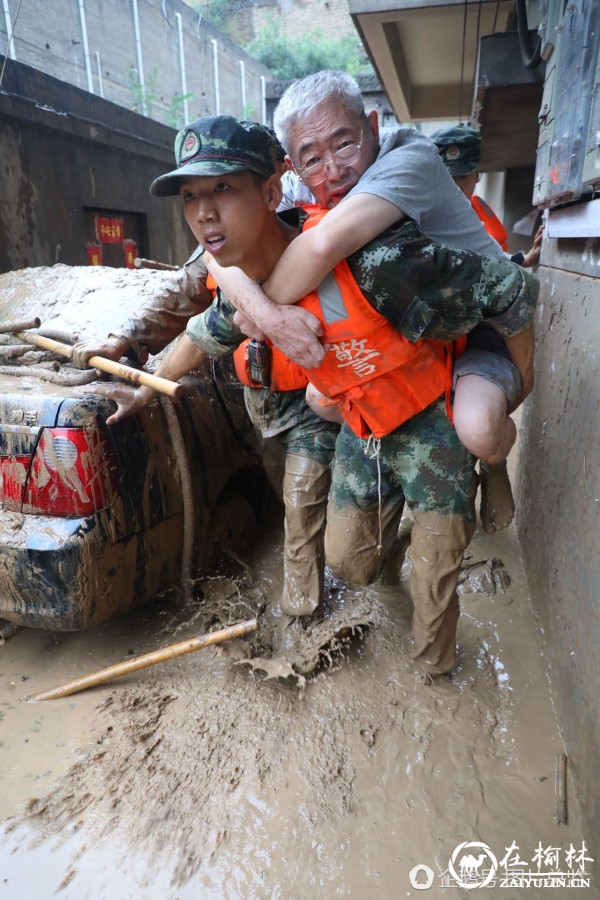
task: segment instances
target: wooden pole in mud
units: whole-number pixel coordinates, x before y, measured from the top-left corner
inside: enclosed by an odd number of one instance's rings
[[[567,815],[566,785],[566,776],[567,758],[565,753],[559,751],[556,755],[555,799],[555,821],[560,825],[566,825],[568,820]]]
[[[0,334],[4,334],[15,333],[22,330],[32,328],[39,328],[41,324],[41,320],[36,316],[34,319],[30,320],[15,322],[5,322],[0,325]]]
[[[159,261],[136,257],[134,260],[134,266],[137,268],[146,268],[158,270],[177,271],[182,267],[159,262]]]
[[[77,679],[45,692],[26,698],[28,702],[44,701],[64,697],[97,685],[103,684],[113,679],[153,665],[197,650],[207,646],[244,636],[257,630],[258,624],[255,618],[229,627],[184,641],[108,667]]]
[[[185,389],[183,385],[138,369],[118,363],[100,356],[92,356],[88,361],[89,367],[94,368],[138,385],[145,385],[162,394],[179,399],[184,395]],[[73,347],[44,336],[18,330],[16,337],[23,341],[39,348],[45,349],[67,358],[72,358]]]

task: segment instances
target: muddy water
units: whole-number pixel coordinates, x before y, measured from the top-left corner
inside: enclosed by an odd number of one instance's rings
[[[177,608],[159,605],[85,634],[62,635],[22,632],[0,649],[1,775],[0,813],[4,823],[0,855],[0,898],[150,898],[487,897],[492,889],[508,898],[598,896],[596,874],[589,889],[516,888],[444,888],[443,874],[456,847],[465,841],[485,844],[500,861],[514,842],[526,870],[538,870],[531,862],[538,846],[559,848],[562,870],[569,845],[579,851],[583,840],[573,786],[568,780],[568,825],[555,824],[555,754],[563,749],[556,725],[514,531],[510,529],[492,538],[478,533],[470,549],[459,631],[461,662],[455,677],[428,686],[417,678],[405,652],[411,612],[406,582],[361,593],[332,590],[333,615],[354,625],[357,636],[336,653],[335,645],[313,677],[272,678],[292,671],[279,661],[244,663],[244,657],[269,656],[286,646],[297,667],[307,667],[324,635],[280,635],[265,603],[281,593],[281,545],[278,533],[266,535],[251,560],[252,573],[234,564],[229,575],[203,582],[204,602]],[[87,692],[46,704],[23,704],[20,697],[150,649],[255,613],[262,615],[259,635],[226,649],[207,649]],[[429,866],[435,878],[431,889],[421,892],[410,885],[409,872],[418,864]],[[490,578],[492,557],[501,559],[511,584]]]

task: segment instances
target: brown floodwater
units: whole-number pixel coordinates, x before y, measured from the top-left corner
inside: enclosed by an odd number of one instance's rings
[[[506,898],[598,897],[596,878],[589,888],[501,887],[502,858],[520,856],[521,870],[537,872],[536,850],[554,848],[563,872],[570,845],[579,852],[584,842],[573,783],[567,778],[568,824],[556,824],[555,760],[563,748],[552,705],[537,626],[532,615],[515,532],[512,528],[492,537],[477,533],[468,553],[459,624],[460,664],[454,677],[426,685],[418,678],[406,654],[411,612],[404,565],[401,584],[352,593],[333,583],[330,600],[333,619],[353,624],[356,636],[338,652],[334,648],[311,676],[294,677],[289,662],[269,658],[283,651],[275,613],[263,609],[267,599],[276,611],[281,588],[281,534],[276,530],[264,536],[249,559],[251,570],[232,563],[231,573],[202,582],[203,601],[179,605],[160,603],[88,632],[65,635],[23,630],[0,649],[0,816],[3,824],[0,857],[0,898],[114,899],[147,898],[465,897],[487,897],[492,889]],[[261,624],[258,634],[223,648],[208,648],[64,699],[41,703],[25,703],[24,697],[124,659],[216,627],[216,621],[235,621],[259,613]],[[288,658],[306,673],[324,639],[323,624],[288,647]],[[475,877],[491,865],[489,851],[499,863],[494,883],[472,889],[458,862],[469,853]],[[413,880],[434,878],[429,891],[412,886],[409,873],[417,866],[427,866]],[[457,878],[447,887],[452,856]]]

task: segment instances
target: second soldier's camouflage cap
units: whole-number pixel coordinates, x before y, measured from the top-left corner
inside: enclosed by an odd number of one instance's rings
[[[459,177],[467,175],[479,168],[480,156],[481,134],[473,127],[466,125],[459,125],[437,131],[430,137],[436,145],[442,159],[453,177]]]
[[[181,180],[191,176],[216,176],[249,170],[266,178],[275,173],[278,150],[276,143],[267,128],[255,122],[240,122],[232,116],[215,116],[200,119],[188,125],[178,133],[175,142],[176,169],[157,178],[150,186],[150,192],[157,196],[170,196],[178,194]]]

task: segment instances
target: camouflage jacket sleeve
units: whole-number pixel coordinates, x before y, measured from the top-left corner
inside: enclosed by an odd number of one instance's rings
[[[246,337],[235,324],[233,318],[236,310],[218,290],[216,297],[209,308],[189,321],[187,327],[187,335],[194,344],[214,358],[219,358],[230,354]]]
[[[199,248],[186,263],[179,272],[175,272],[173,280],[164,290],[149,300],[147,304],[139,308],[114,336],[127,340],[136,358],[144,362],[148,353],[157,354],[174,339],[185,331],[188,321],[210,305],[213,296],[206,288],[207,271]]]
[[[389,230],[348,259],[353,274],[370,303],[396,327],[408,340],[415,341],[422,337],[451,340],[468,333],[480,322],[485,320],[504,336],[510,337],[525,329],[532,322],[540,284],[535,277],[506,258],[493,258],[451,248],[434,242],[419,232],[412,221]]]

